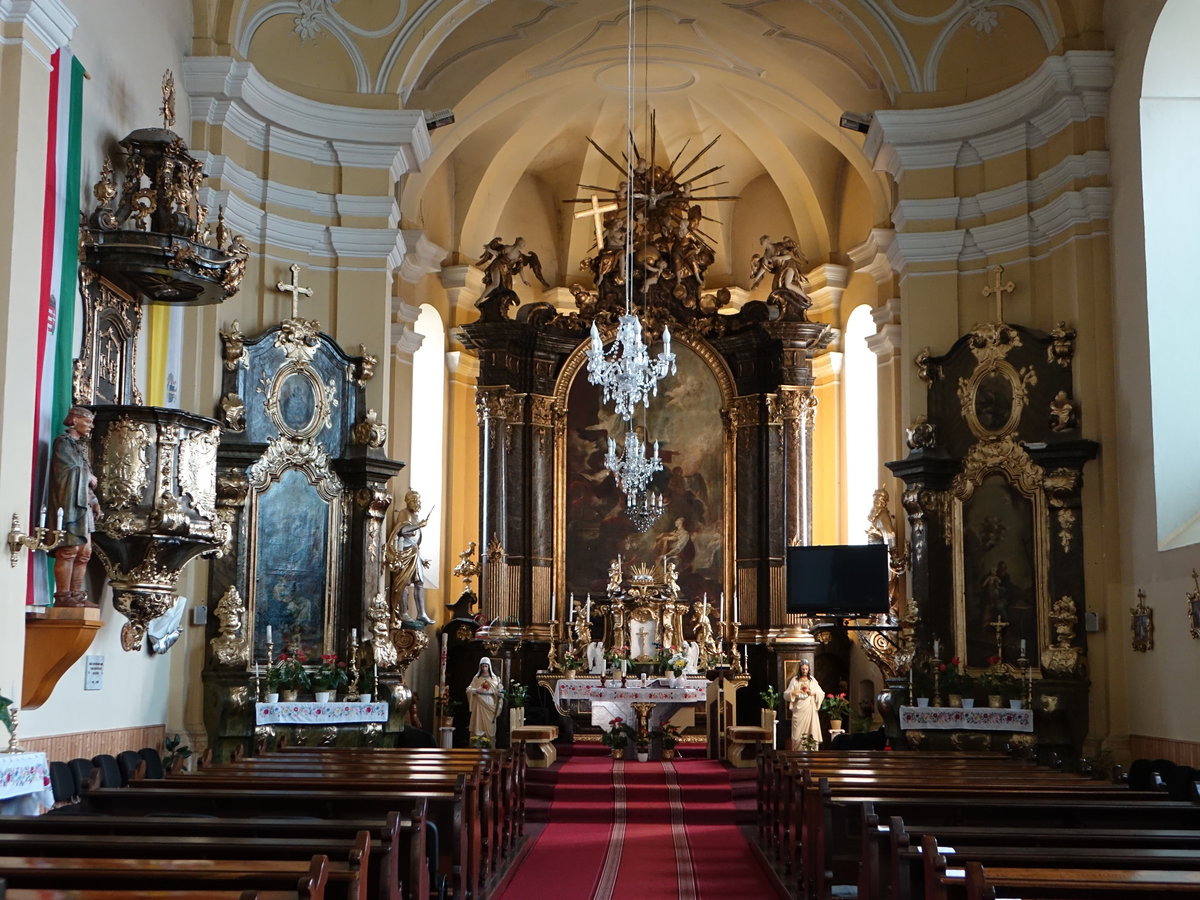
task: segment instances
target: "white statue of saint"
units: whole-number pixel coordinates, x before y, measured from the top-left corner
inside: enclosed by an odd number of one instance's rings
[[[700,648],[698,643],[694,641],[686,641],[686,651],[687,665],[685,669],[685,674],[699,674],[698,666],[699,660]]]
[[[599,641],[595,641],[588,644],[587,649],[587,661],[589,673],[598,675],[603,673],[605,664],[603,642]]]

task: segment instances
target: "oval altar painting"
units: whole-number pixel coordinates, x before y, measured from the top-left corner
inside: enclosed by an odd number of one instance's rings
[[[977,420],[984,430],[994,433],[1005,429],[1009,424],[1013,414],[1014,392],[1012,383],[1002,372],[992,371],[979,380],[974,396],[974,409]]]
[[[652,489],[663,494],[666,510],[644,535],[636,530],[625,513],[624,500],[604,462],[610,435],[621,447],[628,425],[613,412],[611,403],[603,406],[599,389],[588,382],[586,370],[578,372],[568,394],[566,472],[566,552],[568,589],[579,595],[604,593],[610,562],[620,553],[627,578],[630,564],[659,565],[666,554],[676,560],[682,597],[692,600],[706,592],[715,599],[722,589],[725,474],[721,391],[705,360],[681,342],[675,344],[678,373],[663,379],[647,413],[639,406],[632,424],[652,442],[658,440],[664,469],[652,478]]]
[[[280,417],[288,429],[294,432],[304,432],[311,426],[316,409],[316,398],[311,380],[298,372],[293,372],[283,382],[279,390],[279,403]]]

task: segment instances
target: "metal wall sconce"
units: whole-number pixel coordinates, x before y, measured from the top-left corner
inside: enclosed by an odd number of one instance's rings
[[[43,525],[35,528],[31,534],[25,534],[21,529],[18,514],[14,513],[11,520],[11,527],[7,539],[8,547],[10,551],[10,566],[16,567],[19,560],[19,554],[22,549],[28,549],[32,551],[51,551],[61,546],[65,539],[67,533],[63,530],[47,528]]]

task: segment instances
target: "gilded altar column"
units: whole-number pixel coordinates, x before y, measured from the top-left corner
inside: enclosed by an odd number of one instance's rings
[[[528,623],[536,626],[550,621],[550,602],[554,573],[554,513],[558,484],[554,462],[556,430],[561,426],[565,429],[565,417],[556,409],[554,396],[535,393],[529,395],[528,447],[530,484],[532,491],[528,529],[528,557],[530,584]]]
[[[486,621],[507,613],[503,584],[508,579],[500,577],[505,567],[506,514],[507,506],[504,444],[507,431],[508,387],[479,386],[476,391],[476,410],[479,429],[480,489],[480,535],[486,542],[485,568],[481,601],[481,609]]]

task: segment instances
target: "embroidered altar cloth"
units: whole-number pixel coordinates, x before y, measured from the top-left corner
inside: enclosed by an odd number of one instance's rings
[[[601,687],[597,681],[560,679],[556,685],[556,697],[557,701],[570,700],[615,701],[624,703],[641,702],[666,703],[693,703],[706,699],[707,681],[688,681],[684,687],[671,687],[656,680],[643,687],[640,683],[629,679],[627,687],[607,685]]]
[[[363,703],[346,701],[322,703],[289,701],[291,702],[256,703],[256,725],[282,724],[287,725],[333,725],[366,723],[373,722],[384,723],[388,720],[389,712],[388,704],[384,702]]]
[[[989,707],[961,708],[953,707],[921,707],[901,706],[900,711],[900,724],[902,729],[998,731],[1021,732],[1033,732],[1033,711],[1028,709],[995,708]]]
[[[39,805],[46,808],[53,807],[54,801],[50,783],[47,756],[42,752],[23,752],[19,753],[0,753],[0,813],[26,815],[37,814]]]

